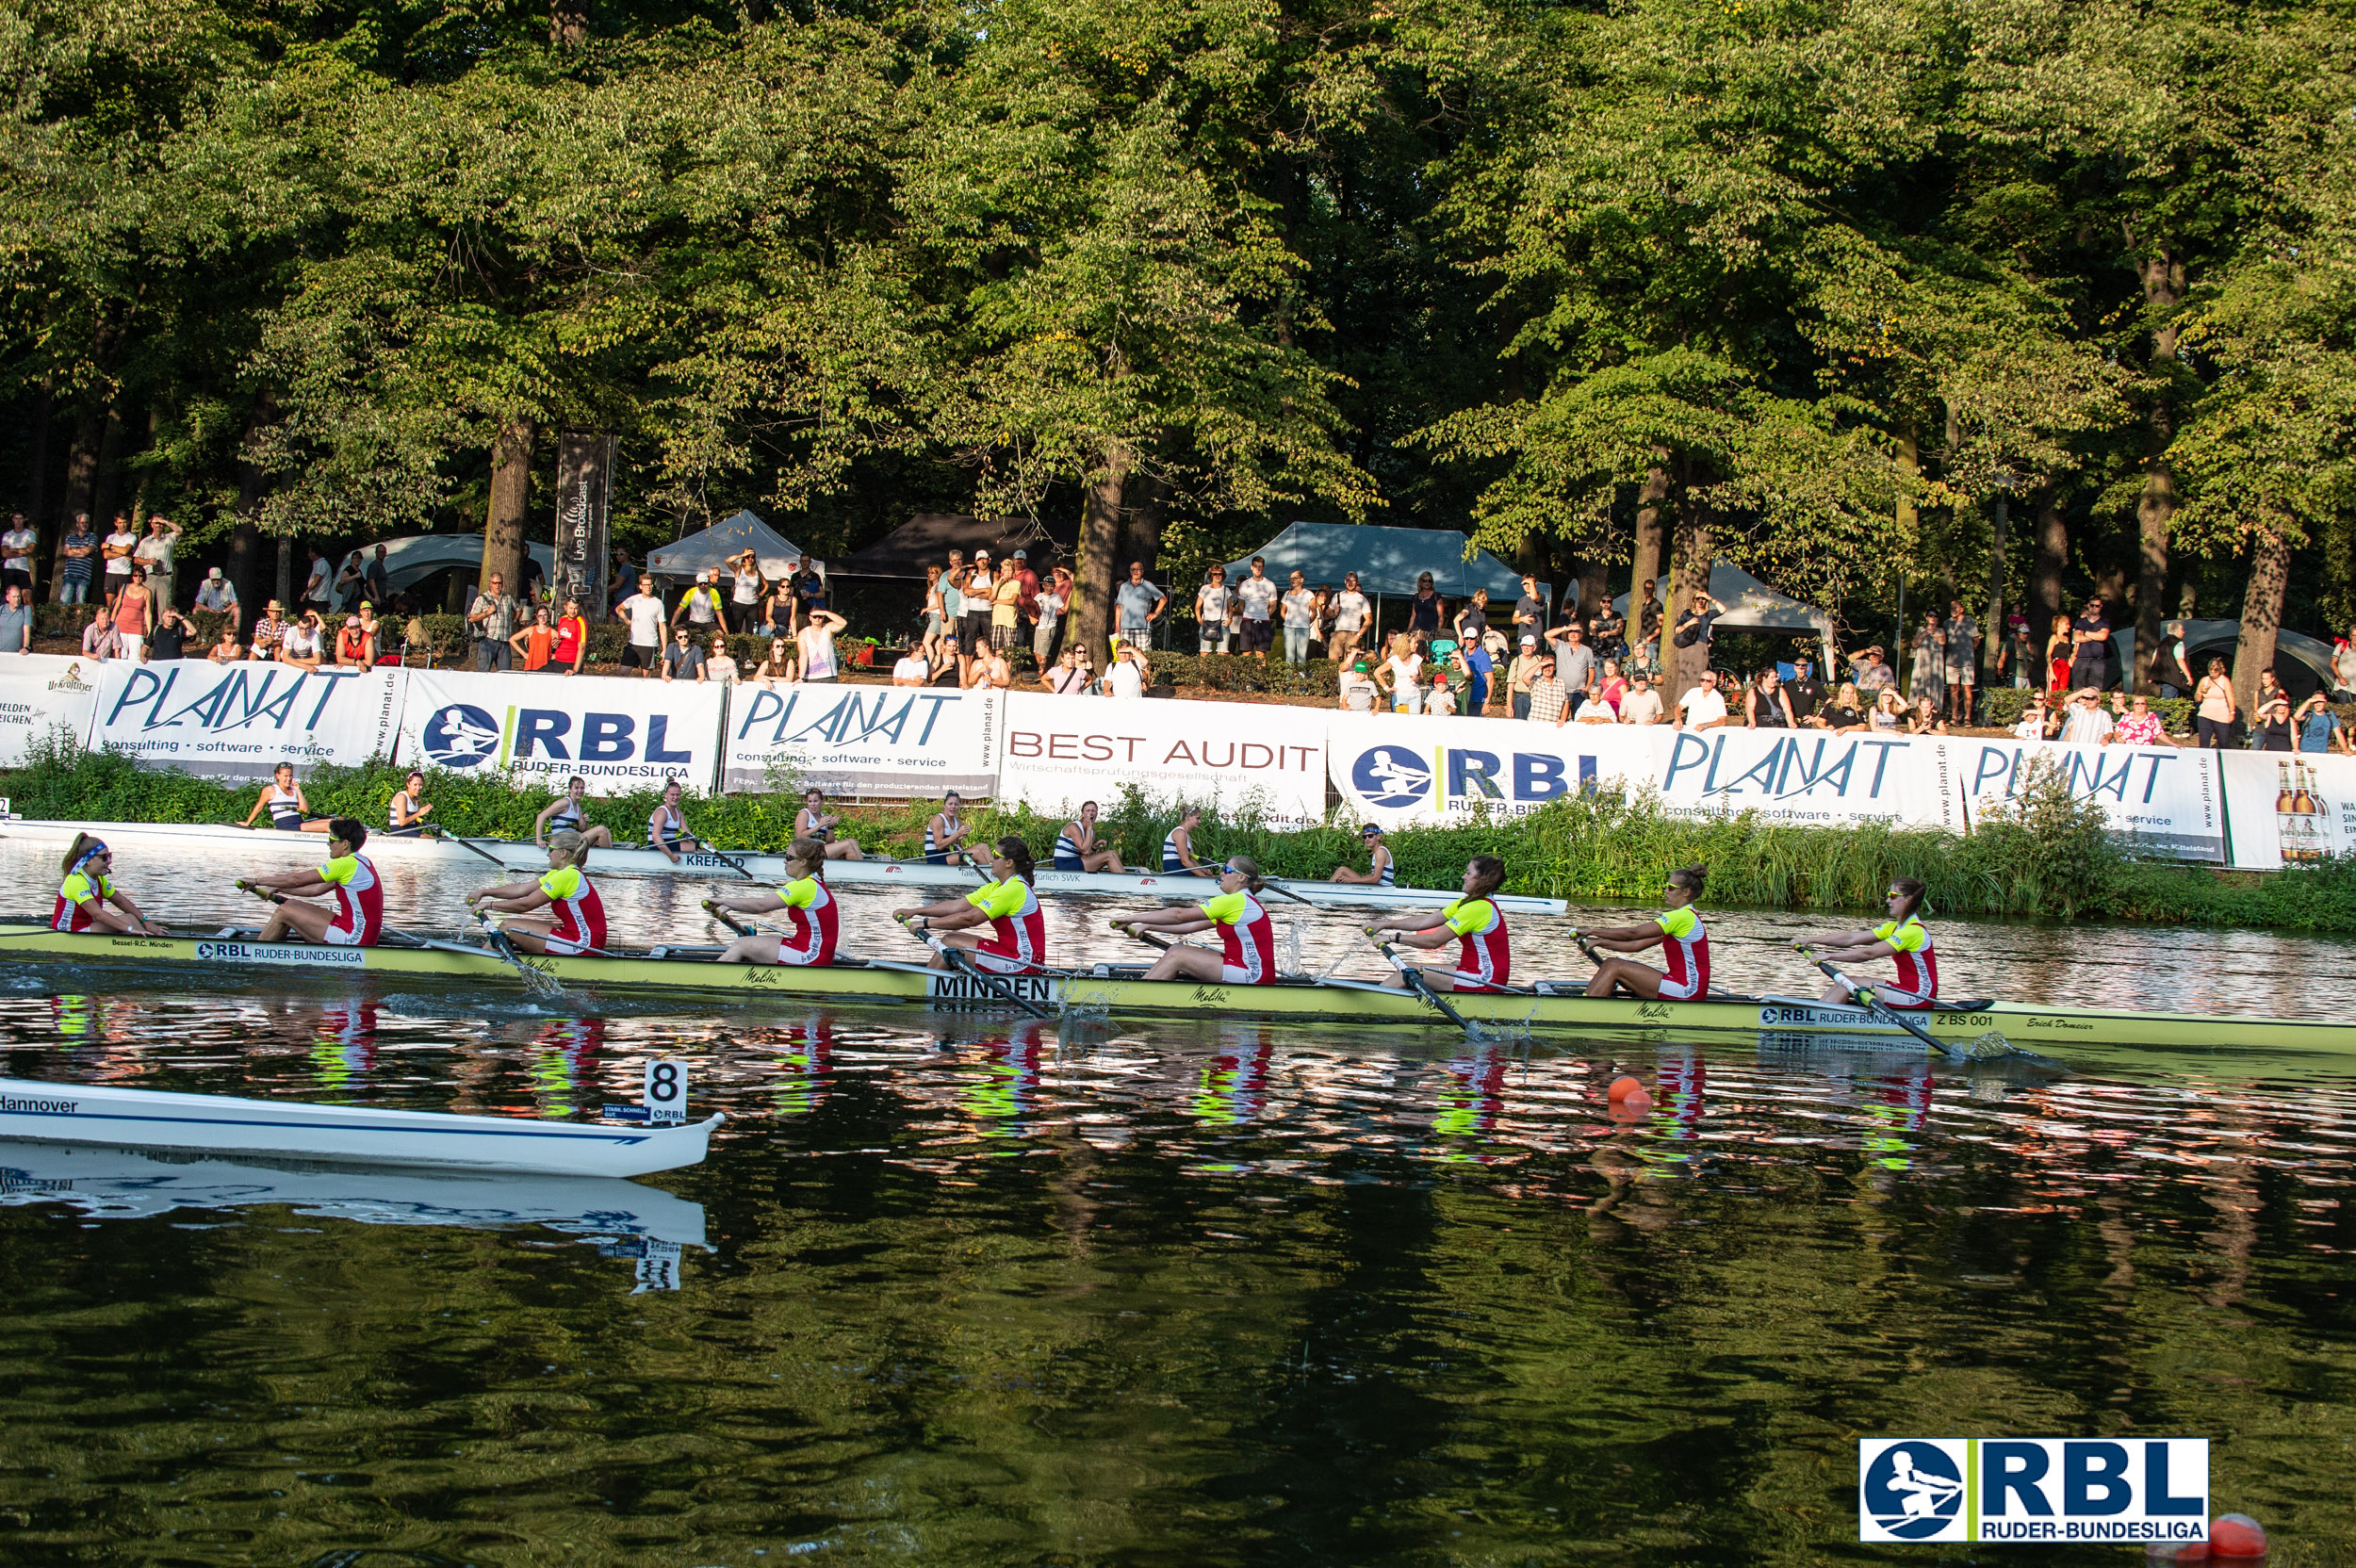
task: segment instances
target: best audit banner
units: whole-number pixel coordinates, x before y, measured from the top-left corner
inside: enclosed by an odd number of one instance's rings
[[[1159,801],[1196,802],[1230,814],[1254,808],[1268,825],[1292,828],[1323,820],[1327,764],[1324,718],[1315,710],[1262,705],[1183,700],[1100,699],[1015,692],[1005,694],[1005,736],[1000,763],[999,798],[1051,812],[1070,811],[1088,798],[1109,803],[1130,785]]]
[[[32,743],[61,727],[79,745],[88,742],[97,705],[99,664],[82,658],[29,654],[0,657],[0,767],[18,767],[27,762]]]
[[[401,721],[399,761],[463,773],[483,769],[561,790],[575,774],[586,778],[591,793],[621,793],[676,779],[691,792],[712,792],[718,776],[722,716],[728,688],[712,683],[418,670],[408,672],[409,688]]]
[[[326,764],[353,765],[391,754],[402,711],[405,672],[396,669],[307,671],[279,663],[183,660],[142,663],[114,659],[94,666],[97,693],[90,743],[130,754],[145,764],[217,779],[266,779],[279,761],[292,761],[300,770]]]
[[[992,691],[964,692],[842,685],[821,682],[765,688],[739,683],[728,696],[722,789],[733,792],[762,791],[789,778],[828,791],[864,796],[937,796],[953,789],[968,798],[989,798],[996,789],[1003,694]]]
[[[2356,758],[2313,753],[2233,751],[2209,752],[2220,764],[2230,833],[2230,864],[2236,869],[2273,871],[2356,853]]]
[[[1646,786],[1655,776],[1656,746],[1649,727],[1572,724],[1559,727],[1510,720],[1336,713],[1326,720],[1327,758],[1346,820],[1376,822],[1390,829],[1408,824],[1434,824],[1522,815],[1582,788]]]
[[[2012,799],[2038,761],[2062,769],[2074,797],[2098,801],[2112,830],[2136,835],[2146,852],[2182,860],[2221,862],[2225,859],[2223,792],[2217,760],[2223,753],[2207,749],[2125,745],[2086,746],[2049,742],[1954,739],[1941,742],[1965,801],[1966,827]]]

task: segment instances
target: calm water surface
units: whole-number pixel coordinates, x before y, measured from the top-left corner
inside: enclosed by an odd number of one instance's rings
[[[690,1061],[699,1107],[730,1115],[707,1165],[642,1183],[474,1182],[0,1146],[0,1561],[131,1564],[577,1563],[1666,1564],[1885,1560],[1854,1543],[1855,1440],[1862,1434],[2152,1432],[2210,1436],[2217,1503],[2266,1520],[2282,1563],[2356,1561],[2356,1327],[2348,1188],[2356,1149],[2356,1057],[2089,1054],[2067,1073],[1939,1068],[1902,1054],[1763,1054],[1741,1042],[1560,1038],[1475,1046],[1439,1033],[1322,1026],[1006,1024],[852,1010],[711,1011],[705,1003],[552,1008],[422,985],[346,992],[291,978],[186,980],[0,962],[0,1045],[8,1075],[538,1117],[630,1099],[649,1055]],[[2356,1017],[2345,944],[2251,934],[2090,932],[1940,924],[1952,988],[2101,1004]],[[225,923],[258,907],[220,886],[239,868],[194,859],[124,867],[124,882],[170,920]],[[1796,990],[1807,974],[1769,943],[1782,917],[1719,916],[1718,972],[1731,985]],[[610,882],[606,896],[627,938],[701,938],[700,887]],[[395,921],[446,930],[467,877],[393,872]],[[1057,906],[1059,952],[1126,956],[1096,903]],[[1300,954],[1321,969],[1354,931],[1347,916],[1306,916]],[[46,890],[55,861],[0,841],[0,873]],[[1614,1118],[1605,1086],[1625,1071],[1652,1086],[1649,1115]],[[907,944],[852,892],[860,952]],[[1987,1548],[1988,1561],[2135,1561]]]

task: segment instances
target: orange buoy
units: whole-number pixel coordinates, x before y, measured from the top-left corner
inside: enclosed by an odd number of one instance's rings
[[[2219,1559],[2252,1559],[2266,1556],[2268,1549],[2266,1534],[2262,1525],[2252,1517],[2240,1513],[2229,1513],[2217,1518],[2211,1525],[2209,1544],[2212,1557]]]
[[[1622,1076],[1610,1085],[1609,1099],[1614,1102],[1632,1095],[1643,1095],[1646,1092],[1642,1082],[1631,1076]]]

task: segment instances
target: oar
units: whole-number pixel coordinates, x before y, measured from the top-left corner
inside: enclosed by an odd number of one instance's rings
[[[1109,922],[1112,928],[1160,951],[1168,951],[1176,946],[1186,945],[1159,936],[1141,927],[1133,921],[1126,921],[1116,918]]]
[[[1847,991],[1853,1001],[1877,1021],[1899,1028],[1915,1037],[1941,1057],[1952,1057],[1954,1053],[1920,1025],[1874,998],[1871,990],[1835,969],[1829,961],[1820,958],[1808,945],[1794,942],[1794,949]]]
[[[702,900],[702,906],[715,920],[740,937],[755,935],[753,927],[744,924],[736,920],[731,913],[719,907],[715,900]]]
[[[896,917],[903,928],[941,955],[951,968],[973,980],[986,990],[1032,1016],[1042,1020],[1054,1017],[1050,1011],[1030,1001],[975,964],[963,950],[941,940],[929,930],[920,931],[908,924],[908,917]]]
[[[439,841],[455,842],[504,871],[513,869],[496,856],[463,836],[441,833],[438,828],[433,836]]]
[[[1375,926],[1365,927],[1369,939],[1379,952],[1403,978],[1408,988],[1469,1037],[1475,1034],[1473,1027],[1423,976],[1420,967],[1400,958],[1391,944],[1374,939]]]
[[[473,957],[484,956],[485,949],[423,936],[386,924],[379,927],[384,933],[418,947]],[[290,902],[287,895],[276,891],[260,889],[248,880],[238,879],[234,886],[269,902],[281,905]],[[548,978],[517,961],[518,968],[533,975],[526,984],[535,989]]]

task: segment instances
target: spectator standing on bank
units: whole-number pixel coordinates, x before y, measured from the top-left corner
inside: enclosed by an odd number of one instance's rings
[[[2253,727],[2253,750],[2288,753],[2293,749],[2291,710],[2287,697],[2279,694],[2262,697],[2255,713],[2256,722]]]
[[[2356,627],[2351,627],[2348,637],[2336,640],[2332,664],[2333,701],[2356,701]]]
[[[1542,638],[1546,630],[1548,608],[1544,597],[1540,595],[1534,575],[1525,574],[1520,578],[1521,595],[1515,604],[1512,617],[1512,630],[1516,646],[1525,635],[1535,640]]]
[[[363,567],[363,589],[366,598],[372,603],[389,605],[391,598],[389,584],[389,566],[386,545],[378,544]]]
[[[2209,749],[2223,749],[2229,743],[2238,716],[2236,702],[2223,659],[2214,657],[2209,660],[2207,672],[2194,691],[2198,746]]]
[[[1590,647],[1596,658],[1625,659],[1628,651],[1626,637],[1626,621],[1615,609],[1612,600],[1606,597],[1589,621],[1587,631]]]
[[[1979,641],[1978,627],[1959,598],[1952,601],[1946,626],[1946,663],[1948,678],[1947,716],[1957,724],[1970,725],[1973,713]]]
[[[997,666],[1006,666],[1012,650],[1020,645],[1020,607],[1025,594],[1021,574],[1024,559],[1022,551],[1001,570],[993,584],[990,613],[990,644]]]
[[[556,636],[552,616],[547,605],[532,606],[532,622],[519,628],[508,640],[512,654],[521,657],[525,673],[538,673],[549,667],[553,659]],[[353,616],[346,634],[346,639],[352,639],[362,629],[358,617]],[[337,662],[345,662],[346,642],[338,640]],[[353,647],[354,662],[360,662],[358,648]]]
[[[2326,694],[2318,692],[2310,695],[2295,712],[2294,717],[2298,749],[2302,753],[2322,754],[2331,752],[2348,753],[2351,749],[2346,729],[2333,711]]]
[[[1726,723],[1729,711],[1719,689],[1717,672],[1705,668],[1701,674],[1698,686],[1688,690],[1679,699],[1677,706],[1677,721],[1679,727],[1693,729],[1715,727]]]
[[[1825,697],[1823,682],[1814,677],[1812,661],[1805,656],[1792,660],[1793,678],[1783,683],[1783,690],[1794,717],[1800,726],[1808,727]]]
[[[1134,561],[1129,564],[1127,580],[1120,585],[1116,593],[1116,641],[1150,645],[1153,625],[1168,608],[1168,596],[1146,579],[1142,563]]]
[[[1337,662],[1348,662],[1354,657],[1360,645],[1371,606],[1360,588],[1358,574],[1346,572],[1341,590],[1332,602],[1333,631],[1328,645],[1328,657]]]
[[[2111,738],[2114,743],[2139,745],[2162,745],[2168,743],[2160,717],[2150,710],[2149,698],[2137,693],[2129,699],[2130,711],[2119,719]]]
[[[990,551],[977,548],[964,588],[964,616],[960,628],[960,640],[969,656],[961,667],[961,681],[970,677],[972,663],[985,658],[990,642],[990,624],[997,585]]]
[[[2072,655],[2070,680],[2073,688],[2102,690],[2109,684],[2109,651],[2114,629],[2104,601],[2099,596],[2088,599],[2071,627]]]
[[[1380,690],[1369,674],[1366,662],[1355,661],[1340,669],[1337,678],[1339,705],[1343,710],[1371,713],[1380,701]]]
[[[11,579],[7,582],[4,593],[0,593],[0,654],[29,655],[32,650],[35,624],[35,608],[27,602],[27,590]]]
[[[154,606],[152,595],[144,584],[144,569],[132,563],[127,582],[120,591],[114,604],[114,629],[122,658],[143,659],[146,641],[154,624]]]
[[[723,622],[737,630],[750,630],[760,615],[762,602],[767,596],[768,584],[760,567],[757,551],[749,547],[726,562],[729,584],[729,597],[736,617],[732,623]]]
[[[2116,727],[2111,714],[2101,704],[2101,692],[2089,685],[2074,692],[2063,721],[2060,738],[2066,744],[2099,745],[2107,742]],[[2284,731],[2287,750],[2287,723]]]
[[[1877,704],[1880,692],[1895,687],[1895,672],[1885,661],[1884,650],[1878,645],[1871,645],[1857,655],[1858,663],[1854,671],[1854,681],[1861,697],[1869,704]]]
[[[1388,655],[1375,674],[1375,679],[1387,695],[1393,711],[1403,714],[1419,714],[1422,710],[1422,682],[1423,662],[1413,632],[1400,632],[1392,639]]]
[[[1558,629],[1552,650],[1557,676],[1569,694],[1570,714],[1576,717],[1593,679],[1595,656],[1585,640],[1585,632],[1575,619],[1566,619],[1565,624]]]
[[[1073,583],[1072,574],[1068,567],[1059,565],[1053,568],[1049,579],[1042,586],[1037,597],[1037,622],[1033,636],[1035,662],[1041,671],[1046,671],[1055,658],[1061,641],[1064,620],[1072,603]]]
[[[1693,596],[1689,607],[1678,614],[1672,639],[1675,648],[1685,649],[1698,645],[1707,651],[1713,639],[1715,621],[1726,612],[1726,607],[1706,591],[1697,590]]]
[[[724,602],[711,572],[700,572],[671,615],[670,624],[675,629],[684,623],[694,631],[699,643],[714,627],[725,628]]]
[[[2004,638],[1998,647],[1996,671],[2001,682],[2015,689],[2031,689],[2037,685],[2037,662],[2026,616],[2020,610],[2008,613]]]
[[[12,514],[9,529],[0,536],[0,583],[20,588],[28,602],[34,594],[34,570],[39,540],[38,531],[29,527],[24,513]]]
[[[1472,596],[1460,607],[1451,623],[1456,639],[1461,645],[1468,647],[1481,645],[1488,628],[1488,596],[1486,589],[1475,589]]]
[[[705,665],[707,655],[695,633],[686,626],[673,628],[673,642],[663,651],[662,678],[665,683],[690,679],[701,684],[706,678]]]
[[[59,570],[62,602],[77,604],[87,602],[100,550],[100,541],[91,533],[88,513],[77,514],[59,547]]]
[[[1760,671],[1744,695],[1744,727],[1798,728],[1798,721],[1788,695],[1783,690],[1777,672],[1772,666]]]
[[[1639,596],[1631,612],[1631,618],[1635,626],[1637,642],[1649,649],[1649,662],[1657,662],[1663,618],[1663,607],[1656,596],[1656,583],[1652,579],[1637,584]]]
[[[1289,574],[1289,581],[1280,599],[1285,662],[1296,667],[1303,667],[1308,662],[1317,610],[1317,596],[1307,588],[1303,573],[1296,569]]]
[[[1510,711],[1514,718],[1530,719],[1532,715],[1534,683],[1542,673],[1551,674],[1554,662],[1552,656],[1540,653],[1536,632],[1525,631],[1518,634],[1518,650],[1508,671]]]
[[[649,574],[639,575],[637,592],[620,602],[613,611],[614,618],[630,626],[630,636],[622,662],[625,668],[636,668],[647,677],[656,674],[663,657],[665,607],[660,595],[655,592],[655,579]]]
[[[1105,695],[1122,698],[1143,697],[1149,672],[1142,645],[1124,641],[1115,650],[1114,663],[1105,675]]]
[[[199,610],[219,612],[230,612],[239,608],[235,585],[223,577],[221,567],[215,566],[208,569],[196,593],[194,606]]]
[[[1557,661],[1553,655],[1532,651],[1516,662],[1517,670],[1525,661],[1532,667],[1527,692],[1516,699],[1515,714],[1529,722],[1559,727],[1569,720],[1571,710],[1569,690],[1557,675]],[[1525,642],[1534,650],[1535,639],[1525,634]]]
[[[475,640],[475,666],[478,672],[511,671],[514,651],[508,641],[516,629],[517,601],[505,591],[503,574],[492,573],[485,587],[475,596],[466,617]]]
[[[110,605],[118,598],[129,581],[139,539],[125,514],[118,514],[111,531],[102,540],[101,552],[105,560],[106,602]]]
[[[1227,616],[1232,592],[1227,583],[1225,568],[1214,565],[1206,568],[1204,581],[1198,591],[1196,605],[1198,627],[1198,652],[1201,656],[1230,652]]]
[[[363,551],[354,548],[348,556],[335,578],[332,605],[339,612],[347,611],[355,605],[365,593],[365,570]]]
[[[1936,707],[1943,706],[1947,690],[1947,643],[1944,629],[1936,612],[1927,612],[1911,648],[1914,661],[1906,694],[1917,701],[1928,696]]]
[[[1445,601],[1436,593],[1432,573],[1419,574],[1415,592],[1409,601],[1409,631],[1421,633],[1427,640],[1438,638],[1446,608]]]
[[[1264,557],[1252,557],[1248,576],[1235,588],[1235,597],[1240,610],[1243,655],[1265,660],[1273,644],[1275,608],[1281,594],[1280,586],[1266,575]]]
[[[1664,714],[1661,697],[1653,687],[1649,674],[1641,670],[1628,676],[1629,689],[1620,701],[1619,723],[1648,726],[1663,723]]]
[[[1494,662],[1482,643],[1476,640],[1469,643],[1460,643],[1451,657],[1451,664],[1464,678],[1464,712],[1466,716],[1485,716],[1494,671]]]
[[[811,612],[795,638],[803,680],[807,682],[833,681],[839,678],[835,635],[847,628],[846,619],[824,608]]]

